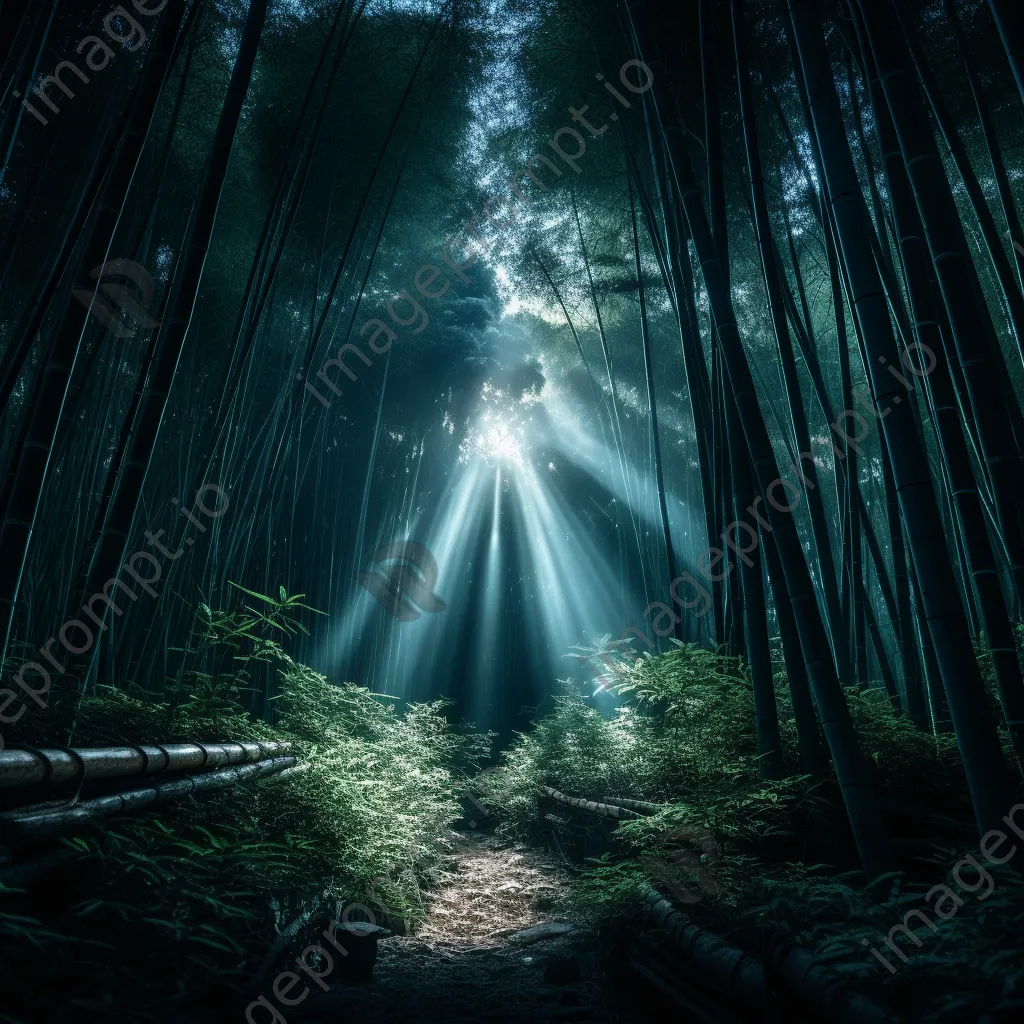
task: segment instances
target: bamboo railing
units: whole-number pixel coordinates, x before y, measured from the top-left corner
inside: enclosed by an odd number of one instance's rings
[[[644,815],[653,814],[666,808],[671,805],[628,798],[610,797],[607,796],[602,799],[605,804],[614,805],[634,811]]]
[[[647,886],[644,892],[648,918],[637,953],[630,957],[634,967],[658,983],[657,970],[672,972],[671,963],[682,956],[698,972],[703,982],[751,1010],[763,1011],[770,994],[764,963],[697,925],[654,888]],[[816,959],[811,952],[791,944],[772,957],[772,974],[815,1013],[817,1018],[840,1024],[891,1024],[895,1017],[868,997],[847,988],[838,972]],[[648,954],[651,950],[664,953],[666,944],[675,955],[651,959]],[[666,977],[665,990],[672,984]],[[656,931],[646,933],[651,925]]]
[[[290,743],[274,741],[243,741],[216,743],[178,743],[161,745],[119,746],[95,748],[51,748],[41,749],[10,747],[0,751],[0,790],[33,786],[51,787],[67,783],[89,783],[106,779],[171,772],[193,772],[256,761],[284,753],[290,748]]]
[[[12,847],[50,837],[59,833],[94,824],[114,815],[135,812],[158,802],[181,799],[191,795],[223,788],[245,780],[268,776],[293,766],[296,759],[289,754],[234,767],[227,767],[148,786],[77,802],[72,804],[39,804],[0,813],[0,840]]]

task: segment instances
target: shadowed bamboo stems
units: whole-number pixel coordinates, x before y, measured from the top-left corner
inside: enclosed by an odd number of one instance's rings
[[[37,74],[59,5],[61,0],[53,0],[48,4],[35,4],[27,6],[17,34],[11,41],[11,48],[5,61],[4,70],[11,69],[11,77],[7,84],[8,88],[13,87],[19,76],[29,81]],[[26,112],[23,106],[13,102],[13,97],[0,124],[0,155],[3,161],[0,167],[0,184],[4,181],[9,164]],[[19,59],[15,60],[15,53],[21,54]]]
[[[660,515],[662,524],[669,589],[676,578],[676,560],[671,533],[665,488],[660,436],[658,422],[654,370],[648,326],[647,307],[640,256],[633,188],[631,181],[627,177],[635,268],[637,282],[641,338],[644,355],[644,363],[651,423],[651,437]],[[674,614],[673,625],[676,639],[683,640],[682,617]]]
[[[697,380],[702,398],[704,458],[699,458],[706,533],[709,544],[719,533],[717,502],[720,466],[721,443],[717,397],[712,388],[712,376],[708,370],[700,334],[699,320],[694,295],[694,280],[689,250],[689,235],[673,179],[668,190],[673,195],[670,236],[675,240],[675,249],[670,254],[677,286],[680,312],[685,311],[684,357],[687,361],[689,381]],[[709,632],[719,643],[724,634],[724,587],[717,577],[711,580],[712,602],[715,616]],[[664,154],[666,165],[670,166],[667,152],[659,139],[655,144]]]
[[[797,733],[800,765],[803,772],[814,777],[822,777],[827,767],[827,753],[822,747],[806,667],[803,658],[796,621],[775,541],[769,531],[760,530],[761,544],[772,592],[773,602],[782,649],[787,680]]]
[[[851,682],[851,666],[843,629],[838,583],[821,486],[811,447],[809,427],[803,404],[799,379],[784,307],[782,278],[770,225],[743,33],[741,2],[733,0],[732,12],[738,88],[757,240],[773,328],[778,348],[797,450],[798,469],[809,506],[811,525],[818,562],[818,572],[836,667],[840,680]],[[799,289],[808,331],[812,324],[801,279]],[[798,261],[793,250],[794,267],[798,269]],[[792,232],[786,228],[792,249]],[[814,349],[812,343],[807,346],[808,353]]]
[[[900,15],[900,22],[912,60],[937,123],[969,198],[972,210],[977,219],[1008,315],[1009,321],[1019,354],[1024,360],[1024,297],[1014,276],[1007,253],[990,208],[951,113],[946,104],[933,73],[922,54],[916,33],[905,17]]]
[[[703,112],[709,224],[725,281],[726,292],[730,289],[728,224],[720,100],[715,43],[714,6],[709,0],[700,0],[698,7],[701,68],[701,89]],[[721,495],[718,512],[721,521],[713,536],[719,536],[723,527],[733,519],[734,501],[727,492],[735,493],[737,476],[746,473],[747,454],[729,425],[721,351],[712,308],[710,312],[709,328],[715,391],[712,408],[717,436],[728,443],[719,445],[719,485],[715,493]],[[720,639],[732,654],[743,654],[745,645],[743,601],[744,595],[740,572],[729,572],[722,588],[724,605]]]
[[[90,566],[84,593],[100,592],[106,580],[116,575],[124,555],[170,392],[192,318],[205,265],[239,119],[248,92],[269,0],[251,0],[243,31],[240,46],[197,193],[168,314],[160,328],[156,344],[156,357],[141,400],[119,480],[110,502],[110,511]]]
[[[442,22],[447,7],[442,6],[437,13],[376,156],[374,165],[352,220],[322,308],[317,312],[320,274],[324,253],[322,248],[311,303],[309,337],[298,362],[293,361],[291,379],[300,381],[307,377],[325,335],[328,321],[334,309],[342,281],[355,275],[369,234],[364,234],[359,252],[352,260],[352,250],[399,125],[405,112],[436,33]],[[281,476],[293,451],[295,460],[293,482],[302,479],[301,462],[311,449],[305,450],[301,442],[305,387],[295,384],[289,388],[284,399],[276,399],[270,421],[274,422],[273,431],[268,430],[267,445],[272,454],[263,453],[256,472],[250,475],[250,495],[282,486]],[[327,106],[330,88],[355,28],[355,21],[339,48],[315,124],[305,149],[304,162],[279,241],[274,259],[280,260],[303,190],[302,184],[314,154]],[[358,290],[346,337],[350,335],[379,244],[411,149],[411,142],[403,156],[376,233],[376,240],[362,285]],[[278,278],[275,265],[266,278],[268,302]],[[260,321],[254,318],[245,343],[250,346]],[[366,0],[361,0],[356,22],[366,6]],[[316,433],[321,433],[322,419],[317,422]],[[331,382],[331,390],[340,395],[340,390]],[[337,323],[331,331],[331,338],[338,332]],[[415,139],[419,121],[412,134]]]
[[[644,591],[647,592],[647,579],[639,527],[635,511],[634,488],[631,483],[615,377],[610,348],[601,311],[601,306],[592,272],[591,262],[583,233],[582,224],[574,193],[571,198],[572,206],[580,247],[580,252],[586,273],[589,294],[594,311],[609,390],[610,402],[609,426],[611,430],[629,518],[637,550],[640,554],[640,562],[644,583]]]
[[[951,359],[955,359],[949,325],[935,285],[919,219],[900,150],[882,88],[869,57],[869,82],[900,250],[907,283],[915,336],[935,362],[925,381],[932,406],[932,415],[947,470],[950,492],[967,557],[970,576],[978,596],[981,624],[993,661],[993,667],[1010,735],[1019,759],[1024,755],[1024,685],[1013,639],[1012,626],[1000,586],[995,559],[986,526],[964,433],[964,428],[949,371]]]
[[[792,514],[769,506],[767,512],[792,600],[807,668],[860,856],[866,872],[873,877],[892,865],[892,851],[868,773],[867,764],[856,737],[848,707],[833,665],[831,652]],[[655,78],[652,98],[653,123],[664,134],[676,183],[698,256],[715,324],[759,486],[764,493],[780,478],[778,463],[770,444],[708,220],[681,134],[665,122],[663,112],[670,110],[665,81]],[[635,0],[628,7],[640,57],[654,50],[648,4]]]
[[[1024,592],[1024,538],[1019,519],[1024,497],[1020,460],[1012,422],[1021,415],[1015,398],[1011,396],[1016,415],[998,398],[1007,375],[994,328],[982,295],[981,286],[937,148],[896,26],[879,5],[859,5],[868,39],[894,125],[926,237],[970,397],[982,453],[1018,597]]]
[[[989,713],[962,603],[960,599],[923,448],[903,385],[883,368],[888,364],[897,369],[901,362],[882,285],[868,236],[872,229],[851,154],[816,3],[811,0],[794,0],[788,7],[809,95],[812,119],[840,241],[840,247],[866,349],[873,401],[879,410],[888,410],[882,421],[903,517],[911,525],[910,545],[925,604],[927,618],[969,783],[979,829],[983,832],[995,826],[1010,801],[1010,790],[993,720]],[[882,79],[889,105],[911,87],[883,75]],[[949,261],[940,261],[940,275]],[[917,191],[919,203],[926,186]]]
[[[1006,167],[993,124],[986,94],[959,15],[952,0],[944,0],[944,7],[953,29],[955,39],[960,50],[972,98],[997,186],[1000,208],[1005,226],[1009,234],[1010,247],[1017,269],[1018,284],[1024,287],[1024,254],[1011,245],[1013,238],[1024,244],[1024,230],[1021,226]]]
[[[1024,37],[1019,18],[1019,11],[1013,0],[989,0],[989,6],[1005,50],[1008,62],[1020,95],[1021,103],[1024,104]]]
[[[40,371],[40,392],[31,414],[19,459],[0,535],[0,617],[0,658],[6,652],[25,564],[65,400],[86,325],[89,308],[68,295],[45,366]],[[94,171],[106,177],[83,250],[83,266],[90,267],[104,263],[141,155],[169,69],[178,29],[185,12],[184,5],[175,5],[161,22],[147,58],[119,150],[110,165]]]
[[[297,116],[247,279],[230,345],[224,387],[220,396],[212,430],[213,441],[200,469],[200,475],[214,470],[236,393],[270,298],[270,294],[300,200],[333,80],[343,57],[348,37],[345,33],[351,11],[348,3],[339,3],[327,37]],[[343,13],[345,17],[333,67],[324,90],[320,112],[313,128],[306,134],[296,170],[289,170],[302,133],[302,126]]]
[[[896,617],[891,619],[902,664],[907,712],[916,723],[922,724],[924,720],[923,693],[917,673],[917,666],[911,641],[910,598],[904,530],[892,467],[884,432],[879,432],[880,458],[884,488],[884,504],[890,544],[896,607]],[[866,600],[865,613],[873,619],[874,614]]]
[[[444,13],[443,6],[434,20],[429,34],[410,77],[384,139],[380,146],[375,164],[355,214],[322,310],[310,335],[302,362],[302,373],[308,373],[323,336],[327,320],[330,313],[344,272],[348,267],[348,255],[369,200],[398,126]]]

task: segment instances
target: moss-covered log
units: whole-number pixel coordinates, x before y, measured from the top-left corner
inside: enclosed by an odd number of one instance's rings
[[[111,816],[137,811],[161,801],[182,799],[188,796],[226,787],[247,780],[274,774],[295,764],[294,756],[285,755],[257,762],[210,772],[84,801],[73,806],[35,805],[0,814],[0,835],[5,843],[15,846],[96,824]]]
[[[49,787],[79,781],[90,782],[137,775],[151,775],[170,771],[193,772],[256,761],[283,753],[290,749],[290,743],[277,741],[242,741],[215,743],[176,743],[172,744],[59,749],[54,748],[40,749],[9,747],[0,752],[0,788],[6,789],[31,786]]]

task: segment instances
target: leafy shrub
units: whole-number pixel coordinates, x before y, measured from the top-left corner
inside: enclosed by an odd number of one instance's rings
[[[807,860],[808,839],[816,832],[833,830],[842,810],[836,783],[799,776],[795,725],[783,672],[775,678],[786,779],[767,782],[758,773],[752,690],[743,665],[718,653],[676,643],[666,654],[635,659],[618,647],[610,659],[607,644],[590,649],[601,687],[618,689],[628,703],[604,718],[579,689],[565,683],[552,711],[502,753],[500,766],[487,774],[488,794],[507,835],[526,836],[539,814],[537,788],[541,784],[585,798],[632,797],[666,805],[656,813],[616,826],[613,849],[585,862],[560,909],[595,924],[644,914],[641,889],[659,881],[657,864],[679,866],[678,850],[703,851],[702,863],[713,862],[713,881],[685,911],[703,924],[758,955],[787,937],[809,948],[868,991],[874,991],[910,1020],[972,1020],[1020,984],[1019,877],[1007,870],[997,871],[997,891],[987,902],[967,907],[937,935],[923,929],[924,949],[909,947],[910,963],[893,977],[864,949],[863,937],[876,946],[962,854],[978,848],[962,764],[952,735],[929,735],[895,712],[882,689],[847,689],[848,706],[889,820],[911,822],[918,856],[911,871],[895,874],[868,890],[855,872]],[[570,810],[545,803],[547,823],[569,829]],[[686,841],[704,829],[713,837],[712,848]],[[698,876],[684,871],[681,877],[692,884]]]
[[[690,645],[677,644],[670,652],[619,666],[619,689],[633,704],[617,708],[611,718],[604,718],[580,691],[565,683],[552,712],[503,752],[500,768],[487,774],[491,801],[502,813],[502,829],[510,834],[522,834],[536,813],[537,786],[544,785],[595,800],[607,796],[629,797],[674,804],[672,825],[687,821],[739,841],[758,840],[783,826],[812,788],[805,779],[764,782],[758,770],[751,687],[736,661]],[[633,823],[618,830],[626,838],[646,839],[642,823]],[[795,731],[787,726],[784,739],[788,761],[795,762]]]
[[[489,739],[448,723],[443,700],[398,710],[395,701],[349,683],[335,684],[289,657],[274,636],[295,630],[300,595],[276,599],[246,591],[267,607],[226,613],[200,607],[191,654],[209,659],[228,651],[231,673],[187,672],[159,697],[136,686],[95,688],[82,698],[66,696],[31,721],[18,739],[40,745],[72,741],[77,745],[266,739],[290,740],[300,764],[286,773],[173,804],[61,841],[77,860],[28,896],[0,887],[0,942],[9,971],[3,1020],[68,1019],[69,1012],[112,1021],[166,1020],[167,1005],[182,1022],[244,1014],[247,986],[283,928],[305,911],[354,902],[414,922],[421,914],[420,885],[428,883],[432,860],[461,815],[458,793],[487,752]],[[242,704],[250,670],[261,661],[279,672],[276,725],[252,718]]]

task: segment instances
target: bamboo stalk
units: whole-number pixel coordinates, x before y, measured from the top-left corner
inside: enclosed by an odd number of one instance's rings
[[[611,797],[606,796],[602,802],[606,805],[616,806],[643,814],[652,814],[664,809],[671,805],[627,798]]]
[[[50,787],[78,780],[88,783],[106,779],[139,775],[151,775],[171,771],[199,771],[250,762],[286,752],[292,744],[278,741],[242,741],[206,744],[196,743],[37,750],[9,748],[0,751],[0,788],[5,789],[39,785]]]
[[[759,960],[695,924],[653,887],[646,886],[643,897],[648,905],[647,925],[660,930],[664,940],[646,933],[642,938],[656,947],[667,944],[700,972],[701,978],[711,987],[729,995],[750,1007],[762,1010],[771,992],[765,981],[766,967]],[[894,1019],[893,1015],[866,996],[843,987],[839,974],[800,946],[790,946],[773,956],[772,975],[813,1010],[816,1018],[831,1020],[837,1024],[884,1024]]]
[[[626,808],[569,796],[548,786],[541,786],[541,791],[557,802],[573,808],[582,810],[602,816],[619,820],[633,820],[642,818],[642,815]]]
[[[295,757],[286,755],[235,767],[227,768],[81,802],[73,806],[57,809],[50,806],[38,805],[0,813],[0,834],[8,844],[19,845],[63,832],[98,823],[104,818],[140,810],[160,801],[179,799],[198,793],[222,788],[243,781],[276,773],[295,764]]]

